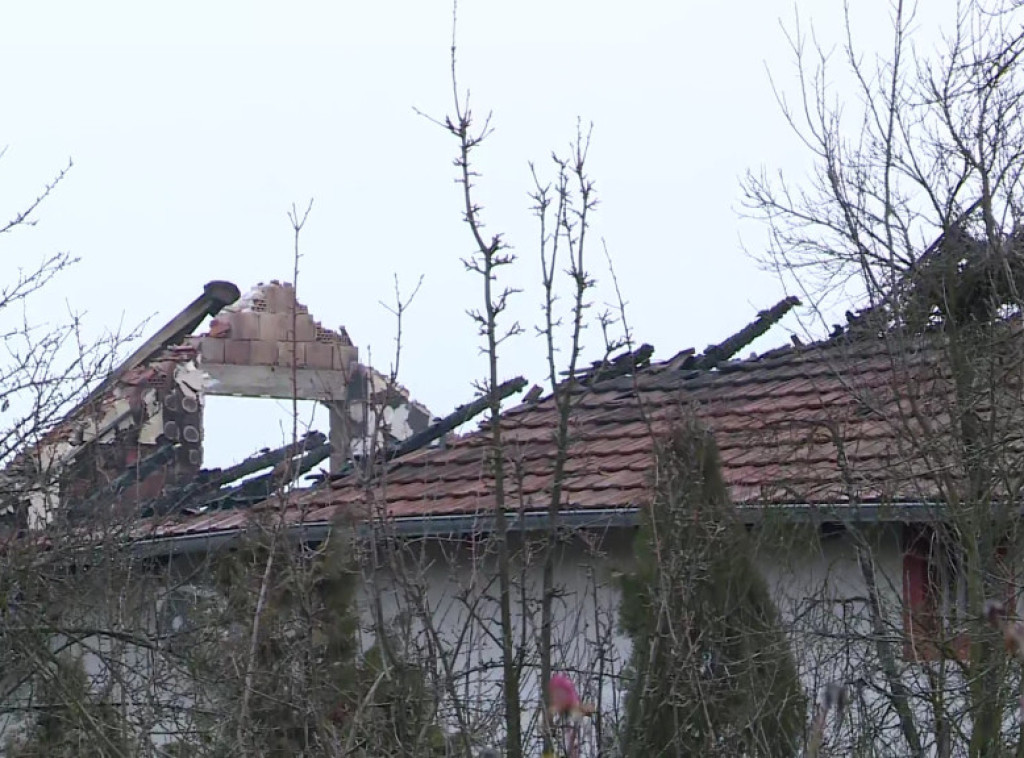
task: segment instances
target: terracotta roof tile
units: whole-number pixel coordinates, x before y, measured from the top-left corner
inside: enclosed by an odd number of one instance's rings
[[[653,453],[647,418],[662,432],[682,408],[692,404],[714,433],[722,452],[723,472],[735,501],[741,504],[772,502],[833,502],[845,500],[850,486],[859,488],[859,497],[881,498],[885,492],[917,499],[926,494],[908,487],[924,470],[907,459],[899,440],[898,423],[878,416],[893,414],[898,406],[892,389],[906,371],[921,383],[930,378],[928,357],[910,352],[896,373],[882,342],[778,351],[760,359],[727,364],[722,370],[707,372],[671,371],[658,364],[640,375],[597,384],[578,398],[572,419],[570,452],[563,489],[567,507],[621,507],[642,502]],[[482,431],[458,439],[447,449],[421,451],[392,464],[380,496],[392,515],[427,515],[487,509],[493,506],[492,485],[485,461],[487,439]],[[509,507],[545,508],[555,450],[556,407],[550,397],[536,404],[514,407],[503,417]],[[331,488],[305,496],[311,503],[344,505],[362,501],[351,482],[340,481]],[[848,459],[851,482],[844,482],[835,435]],[[873,400],[875,408],[865,407],[865,398]]]

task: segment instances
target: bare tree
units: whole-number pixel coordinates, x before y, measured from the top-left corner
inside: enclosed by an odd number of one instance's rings
[[[863,503],[861,483],[870,477],[888,482],[882,501],[933,503],[926,521],[902,525],[903,587],[881,574],[880,532],[846,523],[856,545],[866,600],[860,622],[844,632],[864,645],[843,676],[867,682],[858,697],[888,731],[857,721],[848,737],[866,755],[888,750],[914,755],[1010,756],[1024,749],[1014,722],[1016,680],[981,613],[988,599],[1015,596],[1022,465],[1016,431],[1023,410],[1019,379],[1020,259],[1019,225],[1021,167],[1024,154],[1021,11],[1017,4],[959,3],[945,30],[941,50],[927,55],[914,39],[920,31],[912,5],[897,0],[892,5],[892,37],[886,54],[865,57],[853,36],[849,7],[840,71],[856,89],[833,97],[834,62],[797,24],[790,35],[800,86],[795,98],[778,91],[781,110],[814,159],[814,180],[803,186],[766,174],[751,174],[744,185],[751,212],[767,221],[771,244],[768,262],[812,302],[817,319],[827,325],[838,301],[859,295],[865,305],[833,327],[825,349],[848,398],[826,423],[851,507]],[[884,469],[863,459],[845,433],[854,405],[885,428],[893,441]],[[882,357],[885,386],[869,388],[855,366]]]
[[[16,754],[126,755],[129,743],[118,703],[127,671],[118,668],[118,646],[124,642],[148,644],[147,636],[123,625],[102,626],[79,602],[83,594],[96,588],[98,572],[79,571],[84,544],[81,538],[66,538],[64,521],[59,518],[59,476],[72,459],[55,460],[46,453],[55,424],[86,397],[87,391],[116,367],[122,348],[134,334],[111,333],[91,339],[80,315],[70,311],[65,318],[40,318],[40,305],[54,279],[67,273],[77,260],[68,253],[55,253],[27,267],[16,251],[18,234],[35,224],[41,208],[72,167],[70,163],[36,197],[1,226],[7,284],[0,288],[0,328],[4,337],[5,357],[0,368],[0,463],[0,519],[2,523],[0,646],[3,674],[0,680],[0,735]],[[98,692],[82,668],[82,655],[106,660]],[[49,551],[18,537],[29,527],[45,527],[52,542]],[[35,728],[15,739],[18,726],[33,723]]]
[[[512,568],[506,512],[506,455],[502,437],[501,400],[495,391],[501,382],[499,367],[499,349],[502,343],[522,332],[518,321],[505,326],[501,319],[515,290],[501,285],[498,279],[499,271],[515,263],[515,257],[500,233],[489,235],[485,232],[481,208],[474,198],[474,182],[477,175],[471,164],[472,155],[490,133],[490,115],[477,125],[470,104],[470,96],[461,92],[457,77],[455,32],[457,20],[457,4],[453,13],[453,36],[451,50],[451,69],[454,114],[439,122],[458,142],[458,154],[455,163],[463,196],[463,217],[471,232],[475,249],[463,262],[467,270],[481,277],[483,292],[483,307],[469,311],[484,341],[483,351],[487,362],[487,375],[479,388],[483,395],[492,398],[489,410],[490,465],[493,478],[495,538],[498,565],[500,626],[507,755],[511,758],[521,758],[523,748],[520,717],[520,664],[514,637]]]

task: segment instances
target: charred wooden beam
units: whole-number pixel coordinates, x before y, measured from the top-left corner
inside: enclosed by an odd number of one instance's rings
[[[222,487],[238,480],[272,466],[278,466],[283,461],[321,447],[328,441],[323,433],[314,431],[307,434],[296,444],[289,444],[273,450],[264,450],[246,459],[234,466],[224,469],[212,469],[200,471],[195,480],[182,487],[170,490],[157,500],[144,504],[144,512],[158,515],[173,512],[201,500],[217,491]]]
[[[448,416],[442,418],[424,430],[385,451],[381,457],[386,461],[399,458],[427,445],[483,412],[490,406],[493,398],[504,399],[524,389],[528,382],[522,377],[517,377],[501,384],[492,392],[460,406]],[[350,463],[339,471],[327,477],[330,481],[335,481],[351,475],[356,469],[355,463]]]
[[[979,198],[964,210],[926,249],[922,254],[912,261],[908,269],[908,273],[911,277],[924,268],[932,264],[935,259],[943,256],[945,243],[949,237],[958,235],[963,232],[971,215],[977,211],[982,205],[982,198]]]
[[[271,450],[264,450],[247,458],[237,465],[224,469],[214,469],[199,473],[203,479],[201,483],[219,487],[237,480],[271,466],[276,466],[282,461],[321,446],[327,442],[326,436],[320,432],[314,431],[307,434],[295,444],[290,444]]]
[[[665,368],[670,371],[676,370],[680,368],[689,360],[694,356],[696,352],[694,348],[688,348],[679,352],[668,361]]]
[[[522,400],[523,403],[530,404],[537,402],[543,394],[543,388],[539,385],[533,385]]]
[[[801,303],[797,298],[790,296],[770,308],[759,312],[755,320],[736,333],[720,343],[708,346],[703,353],[684,362],[682,368],[688,370],[709,370],[715,368],[718,364],[728,360],[755,340],[763,335],[795,307]]]
[[[654,350],[652,345],[644,343],[638,347],[635,351],[627,352],[612,359],[596,366],[591,374],[584,382],[588,384],[617,377],[631,374],[650,365]]]
[[[899,312],[904,309],[898,301],[909,293],[919,288],[923,280],[927,280],[933,269],[940,267],[948,257],[948,243],[963,234],[970,217],[981,207],[982,199],[977,199],[951,221],[923,252],[910,262],[891,288],[883,292],[876,303],[853,314],[847,313],[848,324],[845,329],[833,330],[829,340],[836,340],[861,330],[872,332],[885,331],[891,323],[899,320]]]
[[[524,377],[517,377],[501,384],[492,392],[473,401],[460,406],[450,414],[436,422],[423,431],[413,435],[388,451],[385,457],[389,460],[400,457],[423,447],[446,434],[489,408],[494,399],[502,400],[523,390],[528,383]]]
[[[628,350],[615,357],[592,362],[591,366],[576,373],[576,381],[582,385],[588,385],[596,382],[630,374],[649,365],[655,349],[649,344],[644,343],[635,350]],[[561,375],[568,376],[568,372],[564,371]]]
[[[272,496],[284,484],[303,475],[330,456],[332,447],[328,442],[307,450],[300,458],[286,458],[278,463],[271,472],[254,478],[235,486],[218,490],[187,504],[185,512],[198,512],[211,507],[224,507],[234,504],[249,504],[263,501]],[[285,464],[289,461],[294,461],[294,467],[289,467]]]

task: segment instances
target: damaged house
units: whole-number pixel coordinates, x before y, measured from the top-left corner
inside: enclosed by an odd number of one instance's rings
[[[38,442],[15,458],[5,471],[5,518],[21,529],[41,528],[60,510],[71,518],[93,516],[106,504],[123,516],[139,510],[160,512],[185,508],[197,513],[208,507],[252,503],[268,498],[281,481],[271,472],[236,486],[231,485],[296,457],[300,475],[329,460],[329,471],[335,474],[373,445],[393,445],[425,429],[431,420],[427,410],[377,371],[358,362],[358,351],[344,329],[328,330],[311,317],[306,306],[296,302],[292,285],[275,282],[257,287],[243,296],[231,282],[210,282],[201,295],[151,337]],[[203,469],[203,408],[208,398],[220,396],[319,401],[329,409],[329,433],[308,432],[295,451],[290,446],[262,451],[231,469]],[[210,316],[208,332],[192,334]]]
[[[965,660],[975,619],[966,599],[963,556],[948,526],[953,499],[980,475],[957,441],[965,403],[989,425],[991,458],[1004,473],[1020,469],[1019,422],[1024,380],[1019,324],[1012,318],[972,339],[971,367],[993,379],[983,403],[962,394],[951,331],[921,323],[911,330],[863,313],[822,341],[737,358],[796,304],[787,299],[723,343],[654,360],[649,346],[594,367],[571,382],[570,442],[560,487],[554,642],[557,669],[574,672],[579,687],[611,724],[621,711],[629,644],[618,624],[620,576],[634,567],[634,538],[650,493],[655,444],[683,415],[692,413],[712,432],[721,456],[722,475],[737,516],[757,538],[757,561],[776,599],[808,692],[832,682],[857,683],[853,722],[879,740],[900,727],[899,702],[909,703],[928,724],[929,667],[941,660]],[[404,622],[409,636],[426,635],[461,695],[474,704],[498,702],[501,676],[493,579],[497,564],[485,538],[495,529],[495,496],[488,426],[456,436],[449,433],[486,407],[472,402],[440,421],[366,365],[344,330],[330,331],[316,323],[288,285],[270,283],[243,296],[227,283],[210,283],[200,297],[148,341],[64,422],[16,461],[6,474],[11,481],[46,481],[46,487],[9,487],[6,519],[22,530],[40,529],[63,512],[88,520],[104,508],[136,513],[135,549],[175,564],[196,583],[195,562],[234,544],[258,515],[273,511],[298,542],[324,544],[341,520],[362,524],[369,536],[413,547],[421,597],[383,568],[376,612]],[[544,564],[533,547],[548,530],[558,409],[554,396],[532,393],[502,415],[509,539],[516,544],[514,574],[524,597],[538,593]],[[229,470],[202,469],[202,409],[208,398],[219,395],[290,398],[294,395],[329,406],[330,429],[283,448],[265,451]],[[524,601],[514,613],[523,642],[524,703],[537,703],[535,607]],[[1019,545],[1015,529],[998,520],[1002,575],[990,571],[993,590],[1013,585]],[[329,476],[276,499],[285,460],[304,473],[329,460]],[[382,450],[382,474],[368,485],[351,464],[370,450]],[[1008,475],[983,496],[1019,508],[1018,480]],[[472,714],[482,732],[493,728],[493,713],[483,706]],[[500,388],[504,397],[525,388],[518,379]],[[206,334],[192,335],[206,317],[212,317]]]

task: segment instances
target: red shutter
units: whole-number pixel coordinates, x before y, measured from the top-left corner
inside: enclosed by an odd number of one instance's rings
[[[905,656],[910,659],[929,659],[927,647],[924,643],[928,639],[930,623],[934,617],[934,599],[929,573],[929,553],[930,531],[927,526],[915,524],[903,524],[903,612]]]

